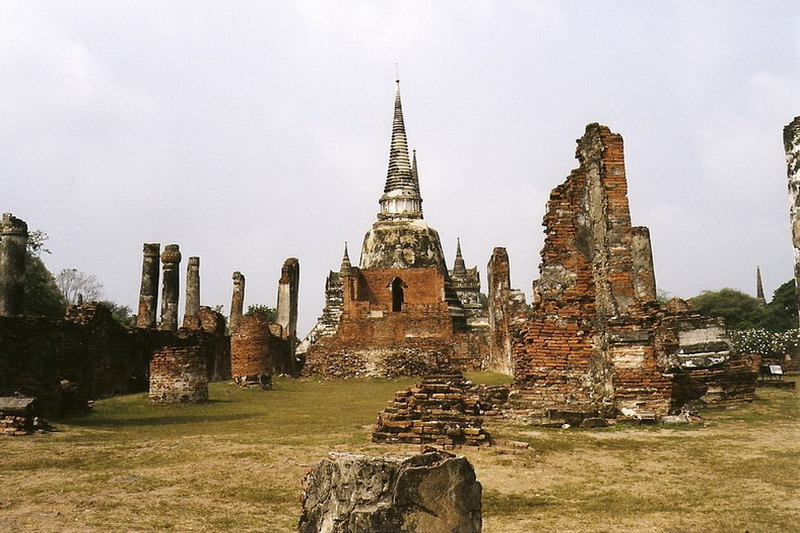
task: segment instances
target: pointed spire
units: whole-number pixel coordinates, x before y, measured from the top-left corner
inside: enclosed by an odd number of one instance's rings
[[[345,240],[344,252],[340,268],[340,273],[349,273],[352,266],[348,254],[347,243]]]
[[[417,162],[416,149],[413,150],[412,165],[411,170],[414,186],[419,197],[419,209],[420,217],[422,217],[422,200],[419,185],[419,179]]]
[[[458,277],[462,277],[466,275],[466,267],[465,262],[463,258],[460,243],[460,238],[457,238],[457,247],[455,260],[454,265],[453,274]]]
[[[756,281],[757,287],[757,294],[756,298],[760,306],[766,305],[760,269],[760,266],[757,266],[757,277]]]
[[[404,123],[400,93],[399,80],[397,80],[397,87],[395,101],[389,164],[386,183],[384,191],[387,193],[395,189],[402,188],[409,188],[413,187],[413,178],[409,158],[407,141]]]
[[[417,219],[422,218],[420,206],[421,202],[418,183],[415,179],[415,175],[410,162],[402,109],[399,86],[398,80],[395,100],[389,163],[384,191],[384,195],[380,198],[381,212],[378,218],[387,219]]]

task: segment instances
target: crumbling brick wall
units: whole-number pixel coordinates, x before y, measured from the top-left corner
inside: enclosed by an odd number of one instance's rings
[[[150,355],[166,346],[181,346],[198,345],[203,348],[209,377],[227,379],[224,369],[218,369],[216,365],[218,350],[224,351],[229,339],[223,335],[181,329],[176,332],[144,328],[128,329],[116,322],[105,307],[93,303],[71,307],[64,319],[24,316],[26,317],[0,317],[0,396],[12,394],[16,391],[39,398],[45,412],[52,413],[79,406],[73,395],[84,400],[102,398],[117,394],[148,391]],[[63,381],[71,383],[69,405],[65,404]]]
[[[751,398],[755,380],[733,351],[726,350],[719,360],[692,367],[674,355],[690,348],[683,338],[692,335],[711,338],[710,346],[724,337],[708,324],[693,321],[687,313],[662,309],[657,300],[649,232],[646,228],[631,226],[622,138],[604,126],[589,124],[575,151],[580,165],[551,193],[544,221],[546,239],[541,254],[540,278],[533,283],[534,299],[529,317],[512,326],[514,368],[515,402],[533,409],[561,407],[612,414],[623,408],[646,410],[661,416],[691,396],[712,399],[713,394],[698,392],[723,387],[726,391],[715,399]],[[683,373],[680,393],[673,393],[673,372]],[[502,261],[497,261],[496,271],[502,276]]]

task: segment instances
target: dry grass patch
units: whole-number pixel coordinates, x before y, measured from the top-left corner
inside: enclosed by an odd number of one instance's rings
[[[415,446],[379,446],[368,442],[369,426],[394,392],[410,385],[414,380],[353,380],[342,382],[277,379],[275,391],[243,390],[228,383],[211,384],[212,402],[200,405],[152,406],[143,394],[98,401],[94,414],[57,421],[59,434],[0,440],[3,459],[0,469],[4,490],[0,495],[0,532],[52,532],[263,531],[286,532],[297,530],[299,484],[303,474],[330,450],[383,454],[413,453]],[[757,532],[796,531],[800,506],[800,430],[798,393],[765,389],[754,404],[704,412],[705,424],[689,427],[617,427],[598,430],[540,430],[501,420],[487,420],[486,427],[497,437],[531,443],[529,449],[503,447],[460,449],[474,465],[484,488],[484,532],[549,531]],[[494,384],[508,379],[498,375],[469,375],[473,381]]]

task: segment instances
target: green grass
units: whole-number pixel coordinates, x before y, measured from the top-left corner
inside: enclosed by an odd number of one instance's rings
[[[193,405],[152,405],[143,393],[97,401],[93,413],[53,421],[60,431],[49,435],[0,439],[0,476],[5,490],[0,495],[0,531],[51,532],[262,531],[295,532],[300,484],[303,474],[330,450],[383,454],[410,454],[415,446],[381,446],[369,443],[369,427],[396,391],[408,387],[414,380],[369,380],[325,381],[278,378],[273,391],[245,390],[226,382],[210,385],[211,402]],[[756,403],[703,412],[704,422],[693,426],[615,427],[594,430],[529,428],[508,420],[487,419],[485,426],[496,438],[528,442],[530,447],[463,448],[484,487],[484,531],[652,531],[659,532],[796,531],[800,504],[800,401],[796,391],[759,390]],[[509,380],[498,374],[469,374],[474,383],[498,384]]]

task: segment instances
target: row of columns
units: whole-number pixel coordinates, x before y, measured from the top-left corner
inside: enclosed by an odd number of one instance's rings
[[[143,264],[137,320],[137,327],[146,328],[156,327],[159,278],[159,262],[162,268],[162,279],[160,329],[177,331],[180,284],[179,267],[182,255],[178,244],[170,244],[165,246],[163,253],[160,253],[160,243],[144,243],[143,248]],[[184,327],[197,320],[200,297],[199,257],[188,258],[186,298],[184,317]]]
[[[178,244],[167,244],[161,254],[159,243],[144,243],[143,248],[143,261],[137,321],[137,328],[156,328],[159,279],[159,263],[161,267],[161,280],[162,284],[161,301],[160,328],[167,330],[177,330],[180,283],[179,268],[182,255]],[[295,258],[288,258],[283,265],[279,282],[277,305],[277,322],[291,339],[296,338],[299,282],[299,261]],[[183,327],[192,327],[197,320],[200,306],[200,258],[192,256],[188,258],[186,281],[187,285]],[[233,274],[233,290],[229,323],[230,330],[234,331],[240,323],[244,308],[245,276],[236,270]]]

